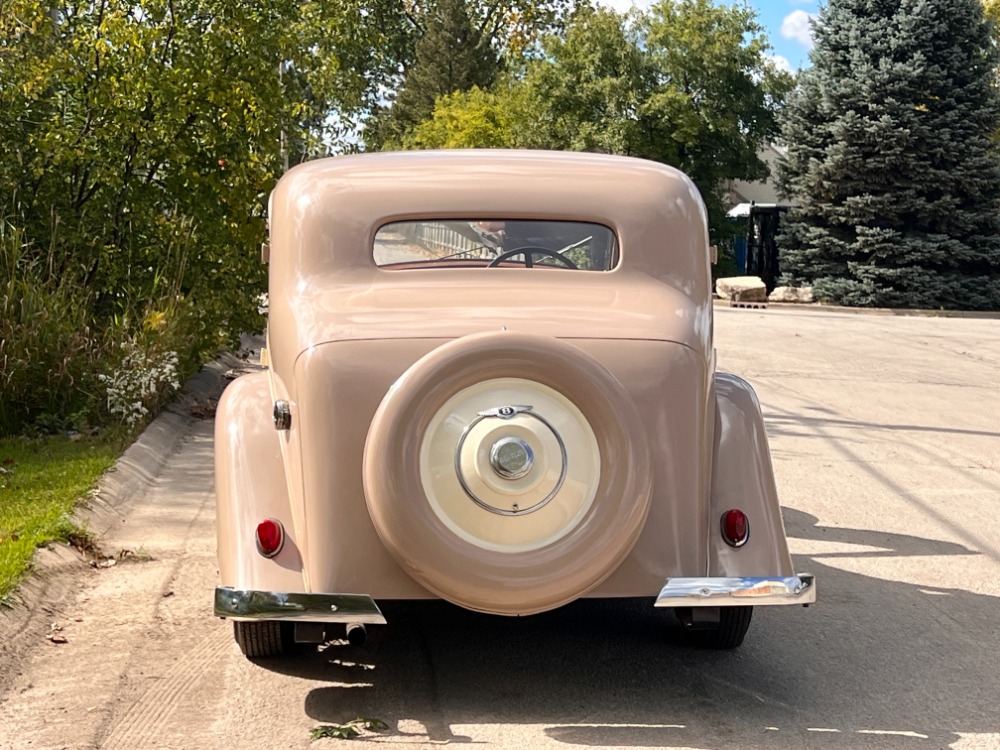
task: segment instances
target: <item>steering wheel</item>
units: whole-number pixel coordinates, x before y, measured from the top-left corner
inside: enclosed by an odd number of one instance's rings
[[[504,261],[512,257],[519,255],[523,255],[525,259],[525,267],[529,268],[533,267],[533,259],[534,255],[549,257],[557,260],[566,267],[575,270],[579,270],[578,266],[568,258],[555,251],[539,246],[531,246],[529,245],[516,248],[502,253],[490,262],[487,266],[488,268],[497,267]]]

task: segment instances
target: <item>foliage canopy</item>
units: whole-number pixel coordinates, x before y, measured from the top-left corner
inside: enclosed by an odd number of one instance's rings
[[[122,0],[7,0],[0,4],[0,141],[9,147],[0,163],[0,219],[7,228],[0,240],[2,286],[18,292],[4,299],[4,335],[0,398],[20,411],[4,413],[0,432],[19,430],[57,402],[69,413],[100,403],[93,368],[114,368],[118,344],[144,337],[147,345],[178,351],[188,366],[242,331],[262,328],[254,299],[265,283],[257,248],[264,239],[266,196],[283,167],[341,144],[353,118],[370,107],[380,86],[393,75],[407,22],[398,3],[217,0],[149,0],[139,4]],[[29,373],[50,361],[68,372],[55,393],[17,391],[36,382]],[[40,342],[59,343],[53,351],[40,346]]]
[[[495,80],[500,66],[499,55],[483,22],[475,23],[470,16],[467,0],[438,0],[423,17],[423,32],[415,44],[413,60],[399,89],[395,93],[392,105],[383,107],[375,114],[367,129],[366,142],[369,148],[396,144],[405,132],[432,114],[436,98],[455,91],[465,91],[473,87],[486,87]]]
[[[662,0],[645,13],[624,14],[583,6],[570,17],[563,32],[542,37],[540,55],[526,61],[521,74],[509,74],[491,89],[477,88],[440,97],[431,117],[404,135],[403,144],[413,148],[497,147],[598,151],[636,156],[675,165],[691,176],[703,193],[715,226],[723,220],[723,192],[729,179],[763,179],[767,169],[757,156],[760,145],[777,132],[777,106],[792,83],[791,77],[777,70],[767,56],[767,41],[751,10],[741,6],[719,6],[708,0]]]

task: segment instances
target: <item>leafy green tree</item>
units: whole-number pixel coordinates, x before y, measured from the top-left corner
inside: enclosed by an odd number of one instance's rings
[[[476,86],[466,92],[455,92],[438,99],[432,117],[424,121],[404,137],[403,143],[410,148],[545,148],[548,144],[546,136],[533,128],[533,118],[541,108],[526,87],[512,87],[504,85],[487,92]]]
[[[457,91],[465,91],[473,87],[488,87],[495,79],[499,70],[499,57],[486,31],[472,22],[466,0],[438,0],[425,17],[426,28],[415,46],[415,59],[407,71],[401,88],[396,92],[394,103],[377,116],[367,140],[369,145],[392,145],[414,126],[431,115],[436,98]]]
[[[491,146],[517,148],[530,147],[607,152],[648,158],[677,166],[692,176],[706,199],[714,227],[724,227],[722,188],[731,179],[756,179],[766,176],[766,167],[757,156],[760,145],[777,132],[776,111],[792,79],[774,68],[767,56],[768,44],[752,12],[741,6],[717,6],[709,0],[662,0],[647,12],[624,15],[606,9],[580,8],[561,33],[542,38],[543,55],[528,61],[521,77],[504,79],[488,93],[474,91],[439,100],[431,119],[419,125],[403,143],[416,148]]]
[[[5,0],[0,3],[0,163],[0,219],[16,230],[17,242],[0,243],[5,268],[17,274],[17,287],[45,290],[31,299],[73,300],[73,321],[83,320],[91,341],[72,350],[115,352],[106,340],[145,336],[150,343],[177,349],[187,366],[239,332],[262,327],[254,299],[265,283],[258,247],[265,238],[266,196],[286,165],[349,143],[345,135],[395,73],[408,23],[398,2],[270,0],[264,4],[245,0],[145,0],[140,4],[118,0]],[[17,362],[2,360],[1,386]],[[5,352],[32,352],[7,339]],[[53,311],[53,327],[62,332],[62,312]],[[67,377],[67,403],[75,382]]]
[[[675,0],[656,3],[642,26],[652,58],[656,87],[644,113],[660,129],[649,139],[648,156],[679,166],[702,188],[713,211],[720,212],[724,209],[720,188],[732,179],[756,180],[768,177],[767,166],[757,157],[763,144],[777,135],[780,106],[794,82],[791,76],[777,69],[768,55],[769,42],[753,11],[744,5],[717,5],[711,0]]]
[[[538,113],[553,147],[565,149],[641,155],[644,128],[650,124],[641,109],[655,92],[650,55],[640,47],[641,37],[638,29],[625,16],[609,10],[593,10],[586,8],[575,15],[564,35],[547,37],[544,41],[545,56],[529,65],[524,82],[542,108]]]
[[[380,105],[374,109],[364,128],[364,142],[368,150],[398,148],[416,126],[431,116],[437,98],[473,88],[487,89],[505,68],[518,69],[537,52],[537,41],[542,34],[560,29],[566,13],[575,6],[575,0],[431,0],[431,2],[407,5],[404,15],[410,25],[410,32],[404,43],[399,62],[400,74]]]
[[[1000,238],[997,218],[1000,207],[1000,164],[992,139],[1000,124],[1000,106],[995,85],[996,53],[980,0],[829,0],[818,20],[812,67],[802,75],[800,86],[786,108],[783,135],[789,155],[780,172],[783,187],[797,208],[790,213],[781,243],[781,267],[791,284],[813,283],[819,297],[846,305],[935,308],[1000,309]]]
[[[139,6],[119,0],[73,0],[56,5],[30,0],[12,0],[0,6],[0,112],[0,139],[14,148],[15,157],[0,162],[0,206],[22,225],[56,277],[74,277],[94,296],[97,314],[106,318],[170,291],[196,299],[208,326],[232,331],[260,325],[253,313],[252,292],[263,284],[254,249],[264,239],[264,202],[289,153],[291,163],[324,151],[338,136],[328,124],[331,109],[344,113],[340,125],[366,106],[381,73],[366,56],[377,47],[387,25],[361,3],[328,4],[282,0],[261,4],[236,0],[202,0],[184,3],[151,0]]]

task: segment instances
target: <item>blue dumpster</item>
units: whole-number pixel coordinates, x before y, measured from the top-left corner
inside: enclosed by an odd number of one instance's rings
[[[739,275],[746,275],[747,241],[745,237],[737,236],[733,238],[733,247],[736,266]]]

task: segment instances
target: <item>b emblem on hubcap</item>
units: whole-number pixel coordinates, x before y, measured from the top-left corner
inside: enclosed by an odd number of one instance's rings
[[[533,407],[529,405],[508,405],[491,409],[479,413],[479,417],[490,417],[504,419],[510,419],[521,414],[531,412]]]

